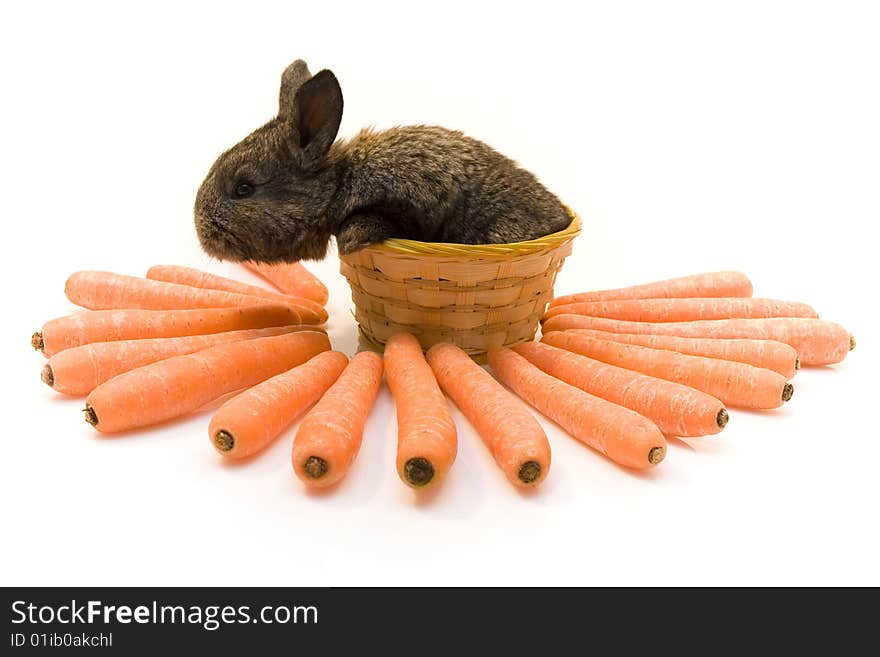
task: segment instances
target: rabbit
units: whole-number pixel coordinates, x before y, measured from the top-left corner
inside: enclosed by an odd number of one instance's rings
[[[564,205],[535,176],[486,144],[454,130],[422,125],[396,127],[382,131],[365,129],[349,140],[336,140],[343,110],[343,96],[338,80],[329,69],[311,75],[305,62],[297,59],[282,74],[278,115],[221,155],[212,166],[197,194],[194,210],[197,233],[203,249],[211,256],[232,261],[253,260],[272,263],[323,259],[333,235],[343,256],[391,237],[427,241],[471,244],[512,242],[533,239],[565,228],[572,221]]]

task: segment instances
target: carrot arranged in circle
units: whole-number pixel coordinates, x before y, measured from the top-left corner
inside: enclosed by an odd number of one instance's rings
[[[722,271],[692,275],[622,288],[586,292],[558,297],[550,303],[551,307],[573,303],[621,299],[678,298],[707,297],[751,297],[753,292],[753,287],[749,279],[743,273],[735,271]]]
[[[777,407],[792,397],[793,387],[783,376],[774,371],[737,362],[682,354],[675,352],[596,339],[586,335],[563,332],[550,332],[542,337],[543,342],[608,363],[686,385],[716,397],[728,405],[753,409],[771,409]]]
[[[642,469],[661,463],[666,454],[666,441],[660,429],[648,419],[636,412],[587,393],[544,372],[518,353],[505,347],[488,351],[488,361],[496,377],[529,404],[554,421],[575,438],[624,466]]]
[[[268,337],[301,330],[301,326],[290,326],[225,332],[203,335],[90,343],[62,351],[50,358],[43,368],[41,377],[44,382],[58,392],[74,396],[85,396],[99,385],[120,374],[166,358],[188,354],[220,344],[262,337]]]
[[[667,322],[663,323],[633,322],[576,315],[558,315],[547,320],[541,329],[545,332],[582,328],[624,333],[670,335],[683,337],[768,339],[786,343],[796,349],[801,365],[825,365],[842,361],[855,344],[854,338],[840,325],[823,320],[808,318],[778,318],[707,320],[688,322]]]
[[[304,363],[255,385],[224,403],[213,416],[208,429],[212,444],[223,457],[236,459],[246,457],[264,448],[311,405],[318,401],[346,367],[348,359],[342,352],[328,351],[316,355]]]
[[[283,293],[311,299],[323,306],[328,302],[328,291],[325,285],[300,262],[271,264],[259,262],[247,261],[242,263],[246,268],[270,282]]]
[[[618,405],[623,406],[648,418],[665,434],[685,437],[717,434],[726,426],[729,417],[722,401],[708,394],[684,385],[606,363],[544,343],[530,342],[514,346],[514,350],[545,372],[586,392]]]
[[[384,357],[387,382],[395,400],[398,426],[398,445],[396,463],[398,474],[403,482],[415,488],[437,483],[443,479],[453,464],[457,451],[457,433],[448,405],[434,375],[423,354],[418,340],[409,333],[396,333],[389,338],[385,346]]]
[[[323,317],[322,322],[327,320],[327,314],[322,305],[309,298],[280,293],[260,287],[247,284],[225,277],[193,268],[173,265],[157,265],[150,268],[145,275],[147,279],[192,286],[205,289],[219,290],[256,297],[263,298],[276,303],[289,304],[295,307],[302,306],[318,316]]]
[[[76,313],[51,320],[32,336],[32,346],[47,356],[88,343],[149,338],[165,338],[298,324],[299,315],[289,307],[269,304],[239,308],[219,308],[176,310],[152,310],[132,309],[89,311]],[[309,330],[318,330],[313,326],[308,326]]]
[[[101,432],[117,432],[150,425],[191,412],[227,393],[251,386],[303,362],[320,352],[329,350],[330,344],[326,334],[313,331],[303,331],[277,336],[260,338],[218,345],[193,353],[162,360],[121,374],[100,385],[89,394],[84,412],[86,420]]]
[[[491,375],[478,365],[461,348],[449,343],[441,343],[433,346],[427,353],[427,359],[441,387],[473,425],[503,472],[513,484],[520,487],[535,486],[541,483],[549,472],[551,452],[545,432],[535,418],[519,400],[501,386]]]
[[[319,401],[304,417],[295,435],[292,451],[292,465],[297,476],[306,484],[313,487],[326,487],[338,482],[346,475],[360,448],[365,424],[381,383],[384,362],[380,356],[371,352],[360,352],[354,356],[342,373]]]
[[[778,372],[788,380],[794,376],[799,366],[796,349],[787,344],[773,340],[751,339],[694,338],[664,335],[636,334],[627,334],[589,329],[569,329],[570,332],[588,335],[594,338],[672,351],[690,355],[702,356],[746,363]]]
[[[727,297],[725,298],[685,298],[613,300],[573,303],[551,307],[546,314],[546,318],[561,314],[576,314],[632,321],[671,322],[736,318],[790,317],[818,317],[816,310],[804,303],[752,297],[743,298]]]
[[[212,290],[99,271],[81,271],[70,275],[65,286],[65,292],[70,302],[91,309],[182,309],[224,307],[239,307],[267,304],[267,299],[218,290]],[[299,315],[298,323],[321,323],[326,320],[308,308],[292,303],[284,303]]]

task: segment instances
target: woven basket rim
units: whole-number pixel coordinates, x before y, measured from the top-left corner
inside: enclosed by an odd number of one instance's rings
[[[466,244],[426,242],[404,239],[390,239],[366,248],[390,253],[407,254],[425,256],[491,256],[502,257],[514,255],[521,255],[556,247],[563,243],[572,239],[580,233],[582,227],[580,218],[574,211],[566,207],[567,212],[572,218],[571,223],[563,230],[531,240],[518,242],[497,244]]]

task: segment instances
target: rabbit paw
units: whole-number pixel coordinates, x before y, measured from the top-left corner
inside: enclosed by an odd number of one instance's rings
[[[346,255],[370,245],[378,243],[394,236],[395,228],[392,223],[380,216],[371,214],[359,214],[348,218],[337,233],[337,243],[339,254]]]

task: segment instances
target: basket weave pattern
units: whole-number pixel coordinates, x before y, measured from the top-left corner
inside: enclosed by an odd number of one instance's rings
[[[532,339],[548,302],[552,299],[555,278],[565,259],[571,252],[573,239],[580,231],[580,220],[572,213],[572,222],[565,230],[530,241],[508,244],[472,245],[430,243],[407,240],[390,240],[341,257],[340,270],[351,286],[356,318],[363,336],[374,348],[380,348],[394,332],[407,331],[416,336],[425,349],[438,342],[452,342],[474,356],[480,356],[491,348],[511,345]]]

